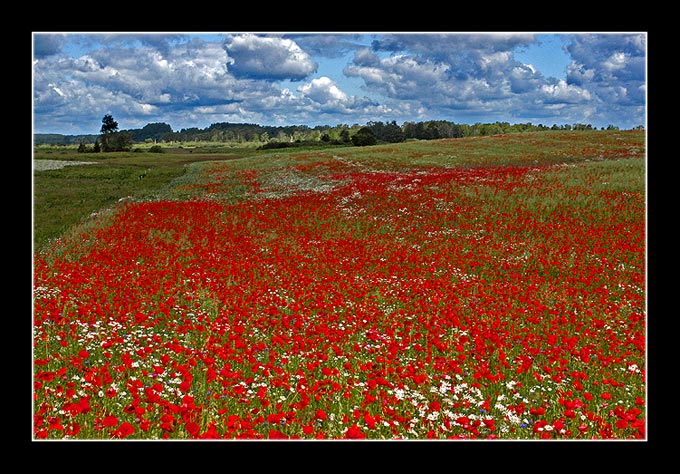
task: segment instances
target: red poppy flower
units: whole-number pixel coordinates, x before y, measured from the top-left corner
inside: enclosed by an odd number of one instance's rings
[[[277,430],[273,429],[269,431],[268,436],[271,439],[288,439],[289,437],[285,434]]]
[[[104,426],[109,427],[117,426],[118,424],[118,418],[115,416],[111,415],[104,417],[103,424]]]
[[[130,435],[134,434],[135,430],[133,426],[129,423],[127,422],[123,422],[114,432],[114,437],[125,438]]]
[[[345,438],[348,439],[364,439],[366,438],[366,434],[362,432],[362,430],[358,427],[359,426],[353,425],[349,427],[348,428],[345,434]]]
[[[378,421],[377,418],[372,416],[368,414],[364,414],[364,419],[366,423],[368,428],[372,430],[376,428],[376,422]]]
[[[44,371],[46,372],[41,372],[36,375],[38,379],[48,383],[52,381],[56,375],[54,372]]]
[[[186,431],[192,435],[192,436],[196,436],[198,434],[200,427],[197,423],[190,421],[185,424]]]
[[[90,411],[89,398],[83,398],[78,401],[78,404],[80,408],[80,413],[89,413]]]
[[[616,427],[620,429],[626,429],[628,426],[628,421],[625,419],[618,419],[616,422]]]
[[[79,434],[80,432],[80,427],[78,423],[77,422],[73,422],[66,426],[66,428],[65,432],[67,436],[73,437]]]
[[[60,418],[56,417],[51,417],[48,421],[50,425],[49,428],[51,430],[63,431],[65,429],[61,422]]]

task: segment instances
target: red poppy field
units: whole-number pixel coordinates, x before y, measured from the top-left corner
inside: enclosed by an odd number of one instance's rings
[[[33,352],[33,439],[182,439],[323,439],[646,440],[646,220],[644,131],[522,134],[276,154],[230,161],[196,163],[158,199],[124,202],[97,217],[97,224],[59,240],[34,255]]]

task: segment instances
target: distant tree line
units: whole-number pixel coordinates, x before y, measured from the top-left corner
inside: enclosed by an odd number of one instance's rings
[[[134,143],[210,142],[221,143],[257,143],[262,148],[278,148],[311,145],[350,145],[361,146],[383,143],[396,143],[411,139],[426,140],[556,130],[598,130],[590,124],[580,123],[548,126],[542,124],[501,122],[466,124],[442,120],[433,120],[417,122],[408,121],[399,126],[396,122],[371,121],[363,125],[356,124],[322,125],[311,127],[305,125],[267,126],[249,123],[232,123],[226,122],[214,123],[205,128],[185,128],[174,132],[168,123],[150,123],[139,129],[118,130],[118,123],[108,113],[102,120],[102,127],[99,135],[34,134],[34,144],[80,144],[80,151],[114,151],[129,150]],[[606,130],[619,130],[615,125],[609,125]]]

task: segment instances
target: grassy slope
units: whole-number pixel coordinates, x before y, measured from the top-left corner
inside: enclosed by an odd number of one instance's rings
[[[33,181],[33,200],[34,244],[36,251],[47,244],[49,240],[60,236],[95,212],[114,206],[120,199],[130,197],[137,199],[151,198],[173,180],[183,175],[188,164],[207,160],[219,160],[236,159],[242,157],[245,150],[225,150],[218,155],[213,154],[161,153],[135,153],[81,154],[71,151],[57,154],[41,152],[36,152],[34,159],[56,159],[82,161],[95,161],[96,165],[71,166],[56,170],[34,172]]]
[[[86,161],[96,161],[97,165],[73,166],[57,170],[35,172],[33,177],[34,199],[33,211],[34,247],[38,250],[84,221],[92,214],[115,205],[122,198],[144,199],[171,196],[177,198],[188,197],[172,190],[195,179],[204,166],[200,162],[231,160],[229,170],[255,169],[280,170],[289,166],[316,163],[338,157],[375,169],[398,169],[415,166],[472,166],[498,164],[532,164],[569,163],[644,156],[644,132],[619,131],[569,132],[560,131],[428,141],[417,141],[368,147],[341,147],[316,150],[289,149],[263,151],[227,148],[201,153],[200,149],[188,150],[169,150],[162,154],[138,153],[79,154],[71,150],[58,153],[37,150],[34,159],[56,159]]]

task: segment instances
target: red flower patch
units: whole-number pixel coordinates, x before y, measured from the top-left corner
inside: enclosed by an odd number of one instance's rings
[[[198,439],[371,438],[619,439],[645,437],[645,198],[641,192],[601,183],[628,172],[635,159],[552,166],[533,163],[553,150],[542,146],[510,166],[420,167],[381,155],[380,159],[348,149],[345,157],[324,152],[286,155],[292,166],[239,171],[227,162],[206,165],[192,188],[200,199],[129,202],[115,209],[105,224],[59,251],[35,255],[35,287],[60,289],[41,293],[34,303],[34,431],[36,438],[86,437]],[[595,133],[584,139],[565,133],[575,148],[555,139],[564,156],[581,156],[584,140],[596,140],[591,150],[640,147],[630,134],[610,143]],[[464,139],[441,147],[473,147],[477,141]],[[509,144],[519,137],[493,137],[487,144]],[[237,199],[220,199],[236,189],[244,193]],[[525,135],[527,148],[540,137]]]

